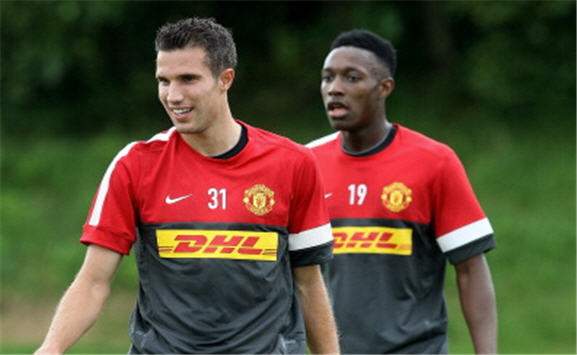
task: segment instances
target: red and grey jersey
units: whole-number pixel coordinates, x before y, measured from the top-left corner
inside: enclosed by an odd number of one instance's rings
[[[395,125],[386,140],[370,151],[359,155],[352,155],[342,149],[342,136],[338,132],[310,143],[309,146],[316,154],[325,187],[325,194],[334,236],[334,258],[325,270],[341,336],[341,350],[346,353],[447,353],[447,320],[443,291],[446,260],[454,264],[494,248],[493,230],[474,193],[461,163],[455,153],[447,146],[400,125]]]
[[[123,254],[135,251],[139,274],[139,296],[130,324],[131,351],[137,353],[301,353],[305,351],[305,333],[294,290],[291,268],[327,262],[332,256],[332,236],[318,170],[311,152],[287,139],[242,123],[249,142],[237,153],[225,159],[205,157],[193,150],[173,128],[157,135],[148,141],[129,144],[113,160],[101,182],[87,219],[81,241],[96,244]]]

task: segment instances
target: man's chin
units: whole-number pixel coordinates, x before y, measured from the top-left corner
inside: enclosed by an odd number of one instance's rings
[[[351,127],[348,123],[348,119],[347,121],[345,117],[329,117],[329,123],[334,130],[347,130]]]
[[[196,127],[189,125],[175,124],[174,126],[177,132],[181,134],[195,134],[200,133],[203,131],[198,127]]]

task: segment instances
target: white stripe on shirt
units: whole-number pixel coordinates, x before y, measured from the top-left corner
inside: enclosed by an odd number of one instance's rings
[[[485,218],[472,223],[457,229],[438,238],[437,241],[442,251],[447,252],[455,249],[476,240],[494,233],[488,218]]]
[[[318,146],[331,141],[337,138],[339,133],[340,132],[335,132],[331,134],[317,139],[310,142],[305,145],[306,147],[311,148]]]
[[[333,240],[330,222],[326,224],[315,228],[313,228],[299,233],[289,234],[289,250],[292,251],[300,250],[325,244]]]
[[[106,196],[108,192],[111,175],[115,168],[118,161],[125,156],[126,156],[131,149],[137,142],[134,142],[129,144],[119,152],[113,160],[108,167],[99,187],[98,193],[91,216],[89,221],[89,225],[93,226],[97,226],[100,221],[103,206]]]
[[[174,132],[176,128],[174,127],[172,127],[166,131],[158,133],[148,140],[147,143],[153,142],[154,141],[168,141],[170,137],[170,135]]]
[[[89,222],[89,225],[93,226],[97,226],[100,221],[103,205],[108,192],[111,175],[120,159],[128,154],[129,150],[139,142],[134,142],[129,144],[119,152],[110,164],[101,182],[97,197],[94,206]],[[158,141],[168,141],[171,135],[175,130],[175,126],[165,131],[155,135],[146,142],[148,143]]]

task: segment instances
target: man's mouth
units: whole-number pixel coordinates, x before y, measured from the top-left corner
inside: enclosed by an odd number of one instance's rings
[[[169,107],[169,110],[171,114],[177,121],[186,122],[189,118],[190,111],[191,113],[193,109],[192,107],[185,107],[187,108],[179,107]]]
[[[192,108],[170,108],[170,109],[174,114],[179,115],[184,115],[192,111]]]
[[[341,117],[345,115],[349,112],[349,107],[346,105],[340,102],[332,101],[334,102],[329,102],[326,107],[327,112],[330,117],[335,118]]]

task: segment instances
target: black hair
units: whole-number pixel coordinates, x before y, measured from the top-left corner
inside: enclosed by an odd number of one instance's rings
[[[394,77],[396,70],[397,62],[396,51],[392,44],[387,40],[372,32],[361,29],[356,29],[339,34],[331,44],[330,50],[344,46],[351,46],[367,50],[373,53],[388,70],[391,76]]]
[[[157,52],[162,51],[168,51],[195,47],[199,47],[205,50],[208,59],[207,64],[214,76],[220,74],[224,69],[231,68],[235,68],[237,64],[237,57],[235,44],[230,30],[215,22],[214,18],[200,18],[195,17],[180,20],[174,23],[167,23],[158,29],[155,41],[155,48]]]

